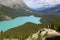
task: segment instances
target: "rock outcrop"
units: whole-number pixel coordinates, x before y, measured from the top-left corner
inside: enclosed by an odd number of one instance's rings
[[[5,6],[13,8],[14,7],[18,7],[22,6],[23,7],[25,5],[23,1],[21,0],[0,0],[0,4]]]

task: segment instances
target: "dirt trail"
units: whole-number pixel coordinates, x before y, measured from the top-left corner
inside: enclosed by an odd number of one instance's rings
[[[40,33],[40,29],[37,33],[33,34],[31,35],[33,36],[29,36],[26,40],[33,40],[31,39],[37,40],[39,32],[42,36],[45,35],[46,32],[48,32],[47,36],[43,38],[43,40],[47,37],[58,36],[60,36],[60,32],[54,31],[56,30],[44,28],[43,30],[45,30]]]
[[[54,31],[56,30],[44,28],[45,31],[41,32],[42,36],[43,35],[47,32],[48,32],[48,36],[60,36],[60,32]]]

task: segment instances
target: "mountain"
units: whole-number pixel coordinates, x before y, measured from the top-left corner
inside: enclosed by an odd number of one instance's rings
[[[0,4],[5,6],[13,8],[14,7],[21,7],[19,6],[23,7],[25,5],[22,0],[0,0]]]
[[[18,9],[8,7],[1,5],[0,8],[0,21],[3,16],[8,16],[12,18],[21,17],[19,16],[24,16],[35,15],[37,12],[32,11],[21,7]]]
[[[60,5],[56,5],[55,7],[48,8],[40,12],[43,12],[41,16],[43,21],[45,22],[43,23],[51,23],[51,24],[55,21],[60,21],[60,17],[59,19],[60,15]]]
[[[0,0],[0,4],[12,8],[18,9],[22,7],[23,8],[27,10],[31,10],[32,11],[32,9],[30,9],[29,7],[27,7],[27,5],[23,2],[23,0]],[[38,9],[36,9],[36,11],[40,12],[41,15],[41,11],[43,14],[46,14],[47,13],[48,14],[48,13],[58,13],[60,11],[60,4],[56,5],[55,7],[45,8],[45,9],[44,8],[38,8]],[[44,9],[44,10],[43,9]]]
[[[8,7],[1,5],[0,8],[0,21],[3,20],[5,20],[6,15],[7,16],[11,19],[22,16],[26,16],[33,15],[39,17],[43,18],[42,19],[45,23],[48,22],[52,22],[54,20],[60,20],[59,16],[60,18],[60,13],[53,12],[45,13],[35,11],[27,8],[23,8],[21,7],[18,9]],[[48,20],[48,21],[47,22],[47,20]]]
[[[35,11],[35,10],[33,10],[27,7],[23,1],[22,2],[20,2],[21,0],[19,0],[19,2],[18,2],[18,0],[17,0],[17,2],[16,2],[16,0],[15,1],[13,0],[15,2],[11,3],[12,2],[12,0],[3,0],[4,1],[0,0],[1,3],[0,3],[0,20],[4,20],[7,15],[10,19],[12,19],[17,17],[20,17],[20,16],[29,16],[29,15],[34,15],[34,16],[41,17],[42,19],[46,23],[47,20],[48,22],[53,22],[53,20],[60,20],[59,16],[60,17],[60,5],[56,5],[55,7],[52,7],[52,8],[48,8],[42,11]],[[16,8],[16,6],[19,6],[17,4],[19,4],[20,6]],[[19,3],[24,3],[20,5]],[[4,5],[7,2],[8,4]],[[12,8],[11,8],[11,5],[12,5]],[[14,5],[16,5],[15,7]],[[4,3],[4,2],[6,2]],[[15,3],[17,3],[15,4]],[[9,5],[7,6],[7,5]],[[23,5],[21,6],[21,5]],[[9,2],[8,1],[9,1]],[[2,3],[3,3],[3,4]],[[9,3],[10,3],[10,4]],[[12,4],[13,4],[13,5]],[[22,7],[23,6],[23,7]]]
[[[13,18],[19,17],[22,16],[26,16],[33,15],[38,16],[38,12],[35,11],[27,7],[23,1],[21,0],[12,0],[14,1],[10,0],[0,0],[0,20],[7,20],[5,19],[6,17],[7,16],[12,19]],[[39,16],[40,16],[40,15],[39,14]]]
[[[48,13],[46,14],[51,13],[57,13],[58,14],[59,13],[60,15],[60,4],[59,4],[54,7],[47,8],[43,10],[42,10],[38,12]],[[40,10],[39,8],[38,10]],[[42,9],[42,8],[41,7],[41,9]]]

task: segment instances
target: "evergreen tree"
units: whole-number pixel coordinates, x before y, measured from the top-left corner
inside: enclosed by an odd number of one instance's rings
[[[4,36],[3,31],[1,31],[1,35],[0,36],[1,36],[1,40],[4,40]]]

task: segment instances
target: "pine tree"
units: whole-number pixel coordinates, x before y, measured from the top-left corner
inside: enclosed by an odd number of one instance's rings
[[[1,36],[1,40],[5,40],[4,39],[3,35],[4,37],[3,32],[3,31],[1,31],[1,35],[0,36]]]

